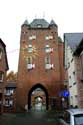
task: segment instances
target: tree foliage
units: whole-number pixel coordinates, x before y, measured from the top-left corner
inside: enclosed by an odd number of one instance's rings
[[[61,42],[62,42],[62,39],[59,35],[58,37],[58,41]]]
[[[17,79],[17,73],[13,72],[15,71],[11,71],[7,74],[6,79],[8,81],[16,81]]]

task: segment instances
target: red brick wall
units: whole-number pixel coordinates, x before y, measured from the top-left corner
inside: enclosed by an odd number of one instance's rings
[[[58,105],[60,105],[60,101],[59,94],[61,87],[62,86],[63,86],[64,73],[63,64],[63,43],[58,44],[58,32],[56,27],[53,27],[46,29],[29,30],[27,26],[23,26],[21,30],[20,48],[19,58],[18,71],[17,89],[17,103],[18,105],[23,107],[27,103],[28,97],[28,93],[32,87],[38,83],[42,84],[47,90],[48,92],[49,97],[53,96],[57,97],[57,101]],[[38,55],[35,59],[34,57],[34,61],[36,68],[30,71],[27,70],[27,68],[26,61],[23,55],[23,49],[22,49],[25,45],[29,45],[30,44],[35,45],[36,48],[38,48]],[[45,68],[45,58],[46,54],[44,50],[46,44],[49,44],[52,49],[53,47],[53,53],[50,53],[51,58],[51,62],[54,64],[54,68],[51,70],[46,71]],[[29,35],[36,35],[37,39],[30,42],[29,41],[28,39]],[[47,35],[53,35],[53,39],[48,41],[45,40],[45,36]],[[25,50],[24,54],[25,56],[27,52]],[[24,35],[23,32],[26,32]]]

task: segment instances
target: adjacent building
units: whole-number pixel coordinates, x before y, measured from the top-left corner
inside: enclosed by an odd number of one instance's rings
[[[3,111],[6,112],[16,112],[16,82],[14,81],[9,81],[7,82],[6,80],[6,84],[4,88],[4,93],[3,106]]]
[[[83,37],[80,42],[76,48],[76,51],[75,49],[74,53],[76,64],[77,77],[78,85],[78,103],[79,107],[83,108]]]
[[[35,19],[30,23],[29,24],[27,20],[22,24],[21,29],[20,44],[19,61],[18,66],[17,85],[17,107],[19,107],[21,109],[31,109],[34,101],[36,97],[34,94],[37,93],[37,97],[42,99],[42,103],[43,101],[45,106],[46,104],[46,109],[50,108],[51,107],[57,108],[61,108],[61,102],[62,100],[60,94],[61,92],[64,88],[64,75],[63,56],[64,46],[63,42],[61,42],[58,36],[58,27],[56,23],[52,20],[49,24],[45,19]],[[40,93],[45,93],[40,95],[37,91],[39,91],[40,89]]]
[[[9,68],[8,65],[7,55],[6,50],[6,46],[4,42],[0,39],[0,112],[3,112],[3,107],[4,93],[4,88],[6,84],[6,73]]]
[[[64,52],[65,62],[65,69],[67,70],[68,76],[68,86],[70,94],[69,98],[70,106],[73,107],[83,107],[82,96],[83,93],[80,92],[83,91],[83,86],[81,82],[81,77],[82,79],[81,75],[82,75],[81,71],[82,72],[81,68],[80,64],[81,65],[80,61],[81,53],[83,48],[81,48],[80,43],[82,41],[83,37],[83,33],[65,33],[64,36],[65,54]],[[77,55],[78,49],[78,47],[80,52]],[[80,45],[80,49],[79,47]]]

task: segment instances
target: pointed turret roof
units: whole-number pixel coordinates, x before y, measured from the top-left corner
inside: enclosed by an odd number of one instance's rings
[[[54,25],[56,26],[58,25],[54,22],[53,18],[50,23],[50,25]]]
[[[29,25],[28,20],[26,19],[23,24],[24,25]]]

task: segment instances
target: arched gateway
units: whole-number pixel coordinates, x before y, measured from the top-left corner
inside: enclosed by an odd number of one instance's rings
[[[28,106],[28,110],[29,108],[30,110],[36,101],[36,105],[38,101],[41,102],[43,101],[43,104],[46,104],[46,109],[51,108],[49,107],[56,108],[60,108],[61,106],[61,101],[60,92],[61,92],[64,85],[64,78],[63,55],[64,55],[63,52],[63,41],[62,43],[59,39],[58,41],[58,27],[53,20],[49,23],[44,19],[35,19],[29,24],[27,20],[24,23],[21,27],[20,47],[19,58],[18,70],[17,85],[17,106],[22,109],[26,109],[24,108]],[[42,91],[43,97],[41,94],[41,89]],[[36,93],[39,95],[34,95],[34,93]],[[49,94],[49,98],[48,96]]]
[[[34,93],[33,98],[35,99],[35,98],[37,98],[37,97],[45,98],[45,100],[43,99],[45,101],[45,105],[47,110],[48,110],[48,93],[46,89],[42,84],[38,83],[31,88],[28,94],[28,109],[31,109],[32,107],[31,107],[31,103],[32,103],[31,97],[34,91],[37,90],[36,92],[36,94]],[[42,91],[45,93],[45,95],[42,94]],[[41,91],[41,90],[43,90]],[[43,96],[45,96],[43,97]],[[38,89],[39,89],[39,90]]]

